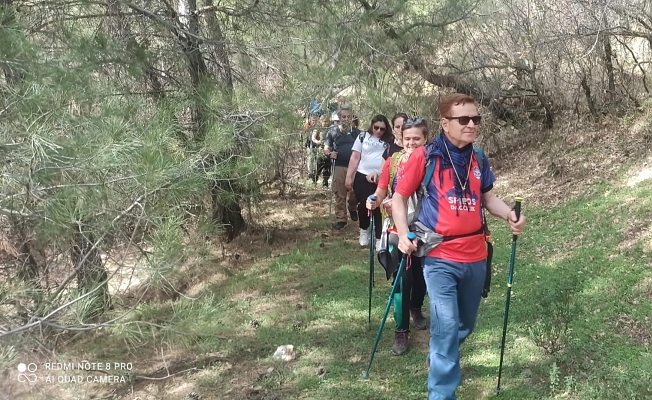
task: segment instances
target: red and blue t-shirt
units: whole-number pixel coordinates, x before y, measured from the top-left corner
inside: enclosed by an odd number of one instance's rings
[[[469,187],[461,199],[456,195],[455,184],[456,177],[452,167],[440,171],[439,157],[435,157],[436,163],[433,175],[427,186],[428,196],[423,197],[418,220],[433,231],[444,236],[454,236],[467,234],[478,231],[482,226],[482,209],[481,200],[482,194],[492,189],[495,177],[489,166],[489,162],[484,154],[481,160],[476,159],[474,151],[468,179]],[[458,262],[478,262],[488,257],[483,233],[443,242],[429,253],[428,256]],[[419,187],[425,176],[428,150],[424,147],[414,151],[406,162],[402,163],[397,176],[398,183],[395,192],[407,197],[411,196]],[[467,176],[460,176],[462,182],[466,181]]]

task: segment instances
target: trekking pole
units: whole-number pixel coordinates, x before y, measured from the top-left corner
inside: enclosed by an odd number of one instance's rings
[[[331,181],[330,196],[329,211],[329,215],[333,214],[332,213],[332,206],[334,190],[333,188],[334,186],[334,178],[335,160],[331,158]]]
[[[372,352],[367,368],[363,375],[365,379],[369,379],[369,373],[379,341],[381,337],[388,314],[393,301],[393,298],[395,294],[401,274],[405,266],[408,254],[404,254],[401,260],[399,267],[397,271],[397,276],[392,287],[384,315],[376,337],[375,343]],[[408,235],[408,239],[412,240],[416,239],[416,235],[411,232]]]
[[[499,395],[502,391],[500,386],[502,369],[505,344],[509,310],[511,295],[511,291],[513,279],[515,257],[516,249],[517,235],[512,235],[512,241],[510,262],[510,266],[508,275],[507,290],[506,302],[503,328],[500,359],[499,366],[498,381],[497,386],[494,391]],[[517,221],[520,217],[522,197],[516,197],[514,209],[516,215]]]
[[[314,172],[315,176],[314,180],[315,186],[319,180],[319,170],[320,172],[319,166],[320,162],[319,161],[319,156],[317,151],[315,151],[315,168]]]
[[[372,288],[374,285],[374,279],[373,281],[374,273],[374,242],[375,238],[374,229],[374,220],[373,213],[368,209],[368,215],[371,221],[370,224],[371,231],[373,236],[370,241],[370,247],[369,270],[369,285],[368,318],[367,329],[370,329],[371,308],[372,296]],[[373,201],[377,200],[376,199],[375,195],[368,196]]]

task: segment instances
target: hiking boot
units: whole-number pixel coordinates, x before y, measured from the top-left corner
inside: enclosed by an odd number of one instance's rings
[[[357,210],[350,210],[349,212],[351,220],[355,222],[356,221],[358,221],[358,215]]]
[[[328,181],[324,181],[322,185],[322,189],[323,189],[327,190],[329,187]]]
[[[397,330],[395,333],[395,342],[392,348],[393,354],[397,355],[401,355],[406,353],[408,349],[407,347],[408,335],[408,331],[404,330]]]
[[[339,221],[341,222],[338,222],[334,225],[334,229],[339,230],[340,230],[347,226],[347,222]]]
[[[367,230],[360,229],[360,235],[359,240],[360,246],[368,246],[370,242],[370,239],[369,234]]]
[[[414,325],[418,330],[423,330],[427,329],[428,325],[426,320],[422,313],[421,308],[414,308],[410,310],[410,312]]]

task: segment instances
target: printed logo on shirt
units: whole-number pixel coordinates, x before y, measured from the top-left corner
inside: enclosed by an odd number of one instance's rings
[[[386,144],[381,140],[376,138],[370,137],[364,141],[363,146],[378,148],[382,147],[384,148]]]
[[[481,172],[479,168],[477,166],[475,167],[473,172],[476,179],[480,180],[481,176]]]
[[[450,209],[454,211],[464,211],[475,212],[477,203],[476,199],[463,197],[464,198],[460,198],[456,196],[449,196],[447,199],[450,205]]]

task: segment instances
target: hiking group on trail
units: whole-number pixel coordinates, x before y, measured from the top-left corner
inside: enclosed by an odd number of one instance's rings
[[[352,126],[353,110],[350,103],[338,102],[337,120],[329,127],[324,143],[324,153],[332,161],[336,224],[334,229],[342,229],[347,225],[349,216],[353,221],[359,220],[361,246],[370,245],[370,215],[374,218],[376,246],[378,259],[385,270],[388,279],[394,278],[395,282],[390,298],[393,303],[396,326],[393,354],[400,355],[407,352],[411,318],[416,329],[430,328],[429,352],[427,357],[428,373],[428,395],[430,400],[456,399],[455,392],[461,380],[459,347],[473,331],[482,294],[488,291],[487,239],[488,233],[483,208],[493,215],[508,222],[513,234],[513,245],[525,226],[525,217],[507,205],[495,195],[493,188],[496,179],[482,150],[474,145],[481,119],[475,99],[463,94],[455,93],[443,97],[439,105],[441,131],[431,140],[427,121],[400,113],[393,117],[391,127],[385,115],[376,115],[365,133]],[[421,312],[426,290],[429,298],[429,324]],[[400,260],[405,259],[405,269],[396,277]],[[513,268],[513,247],[509,281]],[[416,239],[410,240],[409,235],[416,234]]]

